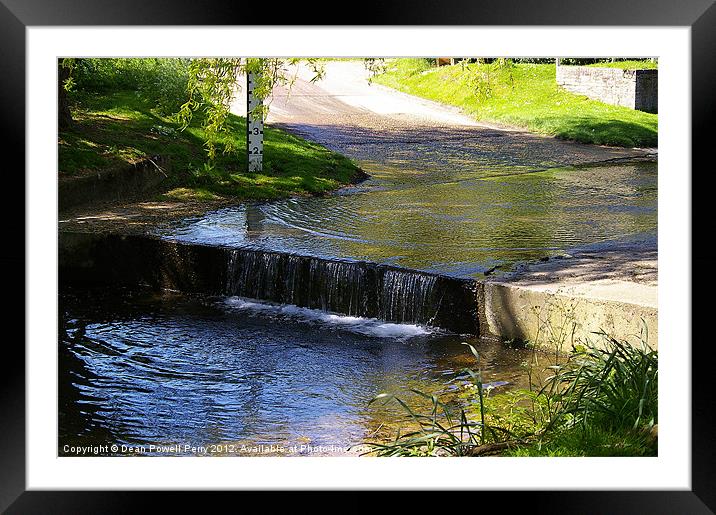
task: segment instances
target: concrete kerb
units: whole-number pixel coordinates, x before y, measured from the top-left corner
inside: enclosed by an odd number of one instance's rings
[[[655,350],[658,345],[658,308],[650,303],[623,301],[591,295],[569,287],[548,288],[517,284],[512,284],[508,281],[490,280],[479,282],[478,297],[481,335],[502,339],[530,342],[541,348],[569,352],[573,344],[589,342],[599,345],[605,342],[602,332],[618,340],[641,346],[642,340]]]

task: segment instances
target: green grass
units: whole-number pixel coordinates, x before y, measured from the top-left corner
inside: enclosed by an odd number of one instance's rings
[[[656,62],[636,60],[630,60],[626,61],[621,61],[601,63],[597,63],[586,65],[590,67],[607,68],[614,68],[631,70],[644,69],[658,69],[658,63]]]
[[[577,427],[554,433],[549,440],[524,446],[518,446],[504,452],[502,456],[523,457],[630,457],[657,456],[656,442],[646,433],[629,432],[605,429],[599,426],[589,426],[584,428]]]
[[[463,400],[457,406],[416,390],[411,391],[431,401],[430,409],[419,409],[393,395],[379,394],[371,403],[381,399],[398,403],[409,417],[393,439],[367,443],[371,453],[380,456],[476,456],[488,453],[509,456],[657,456],[658,449],[658,352],[647,347],[645,335],[635,344],[619,341],[602,333],[602,345],[591,342],[575,347],[566,360],[557,359],[543,370],[550,375],[538,383],[533,382],[530,372],[530,389],[517,389],[493,395],[482,383],[482,370],[464,370],[470,379],[457,396]],[[468,345],[479,365],[481,361],[478,349]],[[533,354],[528,367],[538,366],[537,354]]]
[[[76,175],[121,166],[138,161],[145,156],[161,154],[171,159],[171,171],[168,181],[169,190],[165,195],[171,198],[204,199],[232,198],[241,199],[273,199],[294,195],[323,193],[349,183],[360,174],[359,168],[347,158],[326,148],[278,129],[265,128],[264,169],[262,173],[247,173],[242,151],[245,147],[246,122],[244,118],[232,115],[228,119],[228,134],[224,142],[230,140],[240,152],[229,155],[219,152],[213,166],[207,166],[205,148],[206,138],[198,116],[184,132],[175,120],[162,114],[133,91],[120,91],[103,95],[84,95],[75,97],[75,105],[72,111],[75,122],[73,129],[59,133],[59,174],[66,176]]]
[[[493,64],[459,64],[434,68],[424,59],[398,59],[387,63],[387,72],[373,78],[374,82],[411,94],[458,107],[477,120],[524,128],[533,132],[586,143],[627,147],[657,147],[658,115],[601,103],[559,88],[555,80],[555,64],[518,64],[502,67]]]

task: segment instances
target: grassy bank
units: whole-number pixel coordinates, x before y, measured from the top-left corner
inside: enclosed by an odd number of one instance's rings
[[[414,95],[458,107],[477,120],[519,127],[533,132],[586,143],[628,147],[652,147],[657,145],[658,115],[601,103],[559,88],[555,80],[555,65],[518,63],[500,67],[496,64],[459,64],[434,68],[426,59],[397,59],[387,63],[387,70],[373,79],[377,83]],[[612,63],[620,66],[624,63]]]
[[[658,452],[658,353],[648,347],[644,339],[635,344],[616,340],[604,334],[602,344],[577,345],[567,357],[550,359],[535,352],[527,365],[529,388],[492,392],[493,387],[484,384],[482,370],[465,370],[452,382],[463,385],[456,398],[445,395],[444,399],[412,390],[429,401],[429,406],[418,407],[391,395],[381,394],[373,400],[397,401],[406,414],[404,426],[400,427],[395,437],[367,443],[371,453],[380,456],[478,456],[494,454],[506,456],[656,456]],[[479,351],[470,345],[470,349],[480,365]]]
[[[137,161],[148,155],[166,155],[172,160],[171,172],[167,180],[169,189],[165,196],[172,198],[215,199],[226,197],[241,199],[272,199],[299,194],[319,194],[349,183],[361,173],[358,167],[347,158],[323,147],[280,130],[265,127],[264,169],[263,173],[247,173],[241,152],[231,155],[218,154],[213,166],[207,165],[205,148],[206,138],[197,115],[191,125],[183,131],[171,116],[164,115],[150,102],[133,91],[117,91],[99,95],[76,95],[73,102],[72,114],[75,122],[72,128],[59,134],[59,176],[72,176],[120,166]],[[228,119],[228,136],[239,150],[245,148],[246,126],[244,118],[232,115]]]

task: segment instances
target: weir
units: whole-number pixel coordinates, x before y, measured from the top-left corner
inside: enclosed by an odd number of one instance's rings
[[[358,261],[327,260],[320,258],[275,252],[268,252],[250,249],[229,249],[225,294],[300,306],[353,316],[376,318],[392,322],[411,323],[448,328],[460,332],[475,333],[477,316],[476,295],[473,282],[417,271]]]
[[[479,334],[477,281],[362,261],[334,260],[281,252],[177,242],[144,235],[91,234],[62,232],[60,236],[59,264],[62,284],[144,286],[213,295],[236,296],[327,311],[344,315],[381,319],[389,322],[408,323],[437,327],[463,334]]]

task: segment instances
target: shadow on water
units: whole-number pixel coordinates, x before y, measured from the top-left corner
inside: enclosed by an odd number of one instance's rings
[[[567,142],[557,142],[527,133],[520,133],[517,138],[507,133],[479,127],[463,127],[432,125],[421,125],[413,126],[402,123],[370,128],[360,124],[353,125],[342,120],[340,124],[331,125],[327,124],[315,125],[292,123],[284,123],[277,126],[317,142],[359,161],[362,166],[373,163],[383,166],[398,168],[400,173],[396,178],[396,185],[404,180],[423,175],[424,180],[433,183],[456,178],[473,178],[500,170],[510,172],[569,165],[595,160],[592,148]]]

